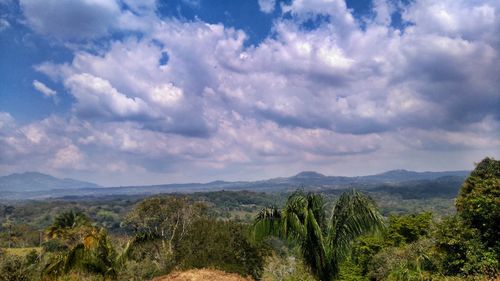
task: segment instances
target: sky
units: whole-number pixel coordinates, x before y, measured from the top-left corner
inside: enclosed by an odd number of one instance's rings
[[[91,181],[108,186],[227,180],[252,180],[291,175],[304,170],[312,170],[329,175],[368,175],[394,169],[406,169],[420,171],[469,170],[485,156],[500,158],[500,1],[494,0],[286,0],[142,0],[0,0],[0,175],[28,171],[37,171],[61,177],[69,177]]]

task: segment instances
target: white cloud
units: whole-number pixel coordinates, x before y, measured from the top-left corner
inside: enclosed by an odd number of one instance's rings
[[[119,92],[106,80],[86,73],[71,75],[65,82],[65,86],[70,90],[77,100],[75,107],[78,114],[91,116],[116,117],[122,118],[148,116],[150,113],[146,103],[141,98],[130,98]]]
[[[259,8],[261,12],[267,13],[271,13],[274,11],[276,4],[276,0],[258,0]]]
[[[83,162],[85,157],[83,153],[79,149],[79,148],[74,145],[69,145],[63,148],[62,148],[57,151],[54,157],[50,162],[53,167],[57,169],[66,169],[70,170],[75,169],[81,169],[83,166]]]
[[[6,19],[0,18],[0,32],[1,32],[9,28],[10,26],[10,24]]]
[[[47,1],[25,0],[21,0],[20,5],[28,23],[34,30],[42,34],[65,38],[74,38],[97,37],[107,34],[115,24],[116,19],[120,13],[120,8],[116,0],[92,1],[83,0],[79,1],[66,0],[60,1],[51,0]]]
[[[43,83],[37,80],[34,80],[33,83],[33,87],[40,92],[46,97],[55,97],[57,94],[58,93],[54,90],[48,87]]]
[[[12,116],[9,113],[5,112],[0,112],[0,129],[5,129],[13,125],[14,125],[14,120]]]
[[[199,7],[201,4],[201,0],[182,0],[183,3],[190,6],[195,7]]]
[[[63,39],[93,39],[109,35],[111,32],[120,30],[133,31],[143,31],[148,29],[152,21],[156,20],[155,9],[156,11],[156,1],[151,0],[145,1],[131,1],[127,0],[122,2],[117,0],[102,0],[98,1],[90,0],[51,0],[47,1],[27,0],[21,0],[20,5],[27,23],[32,29],[41,34]]]

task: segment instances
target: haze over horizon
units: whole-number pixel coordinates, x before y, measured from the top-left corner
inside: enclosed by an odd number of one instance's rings
[[[421,173],[429,173],[450,172],[464,172],[468,170],[444,171],[412,171],[404,169],[395,169],[393,170],[388,170],[380,173],[372,174],[363,174],[346,176],[346,175],[325,174],[314,171],[302,171],[289,175],[283,175],[271,178],[257,178],[247,181],[262,181],[283,178],[287,178],[301,176],[304,174],[308,174],[309,177],[313,174],[324,177],[359,177],[380,175],[388,173],[398,172]],[[90,181],[84,178],[73,178],[57,177],[53,175],[40,172],[36,171],[24,171],[22,172],[18,172],[7,174],[0,174],[0,178],[12,176],[17,175],[21,176],[31,174],[38,174],[44,176],[55,177],[59,179],[66,179],[87,182],[96,183]],[[242,180],[233,180],[217,179],[212,181],[202,182],[162,182],[146,184],[135,184],[138,185],[154,185],[158,184],[161,185],[168,184],[166,185],[173,184],[206,183],[221,181],[224,182],[229,182],[244,181]],[[107,186],[97,183],[96,184],[101,186],[110,187],[116,187],[114,186]]]
[[[255,180],[293,175],[301,171],[314,171],[327,175],[357,176],[374,174],[395,169],[422,171],[472,170],[475,163],[486,157],[500,158],[500,1],[355,0],[259,0],[237,1],[179,0],[158,1],[108,0],[93,1],[83,0],[0,0],[0,175],[28,171],[36,171],[60,177],[81,179],[107,186],[192,182]]]

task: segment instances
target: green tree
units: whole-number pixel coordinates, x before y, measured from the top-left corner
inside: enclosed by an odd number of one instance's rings
[[[90,219],[85,215],[81,212],[71,210],[71,211],[64,212],[55,217],[53,223],[48,227],[46,231],[46,235],[48,239],[57,239],[64,240],[65,244],[69,246],[81,240],[81,236],[85,234],[85,230],[91,227]]]
[[[57,246],[51,246],[52,251],[47,251],[44,253],[46,262],[42,272],[46,276],[61,276],[75,270],[79,270],[100,275],[104,277],[115,278],[117,274],[117,269],[121,260],[121,256],[118,256],[108,238],[106,230],[102,228],[100,229],[92,226],[90,221],[87,216],[79,212],[70,211],[60,214],[55,218],[53,223],[47,230],[48,242],[57,242]]]
[[[14,212],[15,208],[12,206],[11,206],[8,205],[3,207],[3,215],[5,219],[5,220],[2,225],[2,227],[7,229],[8,231],[8,248],[11,248],[12,246],[12,239],[13,237],[12,230],[14,223],[11,217],[12,213]]]
[[[138,203],[132,211],[130,212],[125,221],[126,226],[132,229],[136,237],[136,242],[145,241],[158,240],[162,241],[162,245],[170,251],[174,241],[181,239],[185,236],[187,230],[194,220],[204,214],[206,208],[203,204],[199,203],[190,204],[186,197],[167,196],[169,197],[155,197],[144,200]]]
[[[481,240],[477,229],[471,228],[466,224],[460,216],[455,216],[446,218],[436,226],[436,229],[434,234],[435,246],[438,251],[438,259],[441,264],[442,272],[446,275],[472,275],[481,274],[488,275],[492,277],[496,275],[498,271],[499,263],[492,250],[488,249]]]
[[[251,242],[248,236],[248,228],[243,224],[233,221],[227,221],[217,220],[207,217],[197,219],[194,221],[187,232],[186,237],[175,246],[175,251],[174,258],[177,266],[184,269],[193,268],[217,268],[225,271],[238,273],[244,276],[252,276],[259,281],[264,265],[264,255],[266,252],[266,248]]]
[[[412,214],[397,216],[390,216],[389,221],[389,226],[387,230],[386,238],[388,242],[395,246],[397,246],[403,243],[411,243],[416,241],[423,236],[427,236],[430,234],[432,218],[432,212],[424,212],[419,214]]]
[[[490,158],[486,158],[477,164],[475,169],[471,173],[462,186],[458,197],[456,201],[457,212],[464,220],[467,225],[478,230],[482,241],[489,247],[493,247],[497,254],[498,259],[500,256],[500,241],[498,237],[500,230],[500,162]]]
[[[368,197],[356,191],[352,190],[343,193],[334,205],[331,215],[328,219],[324,202],[320,195],[313,193],[305,193],[301,191],[294,192],[288,199],[285,206],[281,211],[276,208],[268,208],[261,211],[256,218],[254,226],[255,234],[258,239],[268,235],[273,235],[281,238],[290,240],[297,244],[300,249],[304,262],[318,280],[329,281],[338,278],[340,265],[349,255],[352,242],[361,235],[374,231],[383,227],[383,221],[373,201]]]

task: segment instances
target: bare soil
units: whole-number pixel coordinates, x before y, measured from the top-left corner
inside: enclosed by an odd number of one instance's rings
[[[165,276],[158,277],[152,280],[155,281],[253,281],[253,279],[249,277],[243,277],[237,274],[224,272],[224,271],[209,269],[192,269],[194,270],[183,271],[181,272],[177,271]]]

